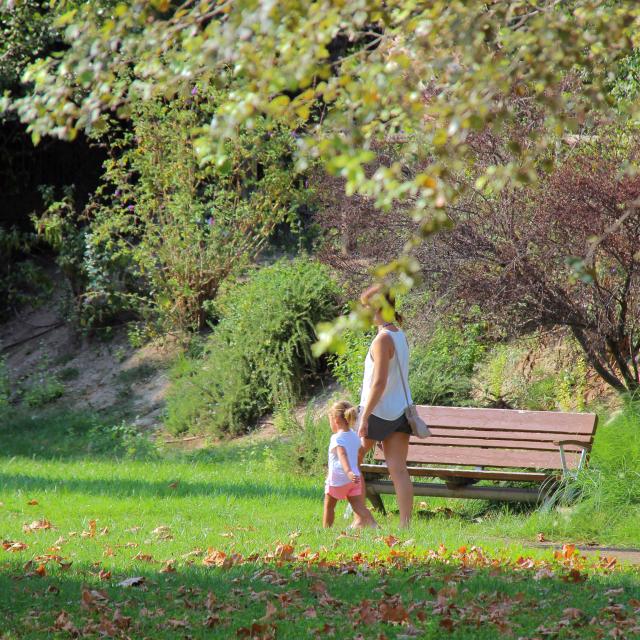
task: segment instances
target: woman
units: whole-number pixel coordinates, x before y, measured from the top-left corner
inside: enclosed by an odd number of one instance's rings
[[[407,468],[407,457],[411,428],[405,416],[407,404],[412,402],[407,379],[408,373],[409,352],[406,337],[398,325],[402,318],[394,310],[394,301],[387,293],[384,297],[394,311],[394,322],[385,322],[379,305],[372,309],[374,313],[374,323],[378,329],[377,335],[372,342],[366,358],[361,398],[358,434],[364,440],[361,457],[378,443],[382,443],[385,458],[395,490],[399,507],[401,527],[407,527],[410,523],[413,504],[413,488]],[[382,295],[382,285],[373,285],[362,294],[361,303],[371,310],[373,299]],[[401,375],[409,397],[407,402]]]

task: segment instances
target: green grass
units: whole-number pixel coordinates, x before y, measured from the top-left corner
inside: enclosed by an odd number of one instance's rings
[[[158,452],[123,426],[109,427],[108,420],[50,413],[33,419],[25,415],[8,420],[0,433],[0,539],[29,545],[16,553],[0,550],[0,638],[71,638],[70,631],[53,628],[71,624],[90,637],[177,638],[281,638],[332,637],[392,638],[415,637],[428,638],[531,638],[543,635],[558,638],[596,638],[620,628],[625,638],[638,637],[640,588],[639,570],[630,567],[608,571],[574,559],[554,561],[550,550],[529,550],[531,512],[512,513],[480,503],[428,501],[428,507],[419,506],[412,530],[400,533],[392,499],[386,499],[391,515],[381,519],[381,530],[348,533],[340,510],[334,530],[321,529],[322,477],[307,477],[287,465],[285,445],[246,439],[192,453]],[[211,548],[237,557],[230,567],[204,566],[203,559]],[[24,533],[23,525],[42,519],[49,520],[53,528]],[[123,579],[143,575],[146,584],[135,587],[117,586]],[[496,562],[474,562],[473,544]],[[58,555],[71,566],[65,569],[54,559],[45,563],[44,554]],[[317,559],[294,558],[306,549],[319,554]],[[519,556],[531,557],[537,566],[516,565]],[[402,624],[381,620],[381,616],[405,620]],[[616,615],[610,605],[618,603],[624,616]],[[91,590],[102,590],[105,599],[90,595]],[[175,572],[160,572],[169,561]],[[45,575],[35,573],[43,563]],[[139,553],[152,559],[135,559]]]

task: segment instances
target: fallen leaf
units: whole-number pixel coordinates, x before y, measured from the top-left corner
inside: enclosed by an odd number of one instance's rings
[[[118,583],[117,586],[127,587],[136,586],[140,586],[144,584],[146,580],[144,576],[134,577],[128,578]]]
[[[176,481],[168,484],[168,487],[172,489],[176,489],[178,486],[179,482],[177,481]]]
[[[97,522],[95,519],[89,521],[89,530],[87,531],[82,531],[81,536],[82,537],[94,538],[96,534]]]
[[[98,574],[99,579],[102,580],[109,580],[111,577],[111,571],[101,569]]]
[[[152,555],[150,554],[140,552],[133,557],[133,560],[137,560],[147,562],[155,562]]]
[[[402,603],[394,603],[382,602],[380,605],[380,611],[383,621],[388,622],[402,623],[408,620],[408,614]]]
[[[587,573],[582,573],[576,569],[571,569],[569,573],[561,577],[563,581],[568,582],[578,583],[583,582],[587,580]]]
[[[42,563],[36,568],[35,573],[40,576],[43,577],[47,574],[46,567],[44,563]]]
[[[452,619],[448,617],[444,617],[446,618],[441,618],[438,625],[448,631],[452,631],[454,627],[454,623]]]
[[[281,544],[276,547],[274,555],[277,558],[283,561],[287,561],[292,559],[294,549],[293,545],[289,544]]]
[[[388,536],[382,538],[382,539],[388,547],[392,548],[394,546],[400,542],[398,538],[397,538],[392,535],[388,535]]]
[[[30,524],[23,524],[23,530],[25,533],[29,533],[33,532],[37,530],[50,529],[54,528],[48,520],[43,518],[44,519],[34,521]]]
[[[116,609],[113,616],[113,623],[120,629],[125,630],[129,628],[131,624],[132,618],[127,616],[122,616],[120,609]]]
[[[76,637],[80,634],[78,630],[73,624],[68,613],[63,610],[57,617],[54,623],[53,630],[59,630],[68,632],[72,637]]]
[[[166,623],[167,626],[173,629],[184,628],[188,628],[189,624],[187,620],[173,619],[168,619]]]
[[[265,615],[261,618],[261,621],[266,621],[273,617],[273,616],[277,615],[278,611],[277,607],[271,602],[267,602],[266,607],[266,611]]]
[[[176,571],[176,570],[173,564],[174,560],[171,559],[166,561],[163,566],[159,571],[161,573],[172,573]]]
[[[34,499],[27,501],[27,505],[34,506],[39,504],[38,500]]]
[[[18,552],[27,549],[28,545],[26,543],[15,541],[17,542],[6,540],[1,544],[5,550],[9,552]]]
[[[537,541],[541,543],[546,541],[546,539],[543,533],[538,533],[537,536]]]
[[[205,627],[210,628],[212,628],[216,626],[221,623],[221,619],[219,615],[212,615],[214,614],[207,616],[204,623]]]
[[[109,598],[106,592],[102,590],[91,589],[83,588],[81,594],[81,606],[86,609],[91,610],[99,609],[109,602]]]

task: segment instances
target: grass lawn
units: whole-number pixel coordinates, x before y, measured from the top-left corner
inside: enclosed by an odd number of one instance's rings
[[[115,429],[108,438],[96,427],[86,432],[69,417],[43,425],[36,421],[5,426],[0,433],[0,537],[6,550],[0,549],[0,635],[1,639],[59,637],[202,638],[497,638],[640,638],[640,570],[598,559],[585,560],[569,546],[555,559],[552,550],[527,550],[523,544],[534,539],[535,515],[493,509],[478,515],[480,506],[430,501],[418,507],[412,530],[399,532],[392,500],[386,498],[391,513],[376,531],[346,532],[341,510],[334,530],[321,529],[322,479],[302,476],[284,461],[277,444],[247,440],[189,454],[162,454],[139,460],[118,456],[124,442],[134,448],[130,435]],[[135,577],[133,586],[119,584]],[[503,537],[520,538],[505,544]]]

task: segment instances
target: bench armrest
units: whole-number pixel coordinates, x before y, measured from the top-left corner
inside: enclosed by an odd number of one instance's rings
[[[580,447],[587,451],[591,451],[592,445],[588,443],[583,442],[574,440],[560,440],[552,442],[556,446],[572,445]]]
[[[573,440],[561,440],[552,442],[554,445],[559,447],[561,462],[564,476],[573,478],[575,479],[585,463],[587,455],[591,449],[591,444]],[[575,471],[570,470],[566,462],[564,447],[566,445],[570,445],[580,447],[582,451],[578,465]]]

